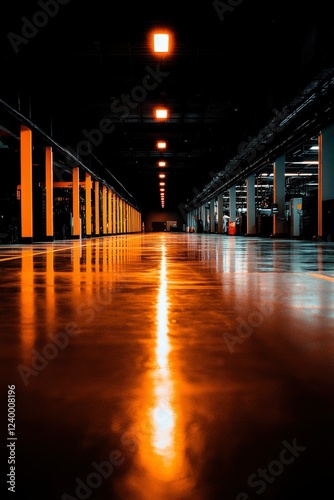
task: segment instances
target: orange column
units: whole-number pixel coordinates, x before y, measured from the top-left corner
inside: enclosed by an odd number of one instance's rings
[[[119,203],[118,220],[119,220],[118,227],[118,232],[122,234],[123,232],[124,234],[123,221],[123,202],[122,198],[119,198]]]
[[[32,131],[28,128],[22,125],[20,132],[20,146],[21,190],[21,234],[22,242],[32,243],[33,239],[33,192],[32,169]]]
[[[45,149],[45,171],[46,193],[46,236],[47,240],[54,240],[54,230],[53,207],[53,152],[51,147],[47,146]]]
[[[117,226],[118,208],[118,202],[117,195],[114,191],[113,193],[113,226],[112,230],[113,234],[117,234]]]
[[[100,194],[99,181],[95,181],[95,228],[95,234],[98,235],[100,234]]]
[[[129,232],[128,224],[129,210],[129,206],[125,201],[124,203],[124,232],[127,233]]]
[[[80,214],[80,199],[79,176],[79,167],[74,167],[72,170],[72,202],[73,224],[73,238],[80,238],[81,233]]]
[[[117,220],[118,233],[122,234],[123,232],[122,215],[122,198],[118,197],[118,222]]]
[[[102,210],[103,230],[103,235],[107,235],[107,226],[108,228],[107,221],[107,187],[104,185],[103,184],[102,191]]]
[[[113,216],[112,197],[112,193],[111,189],[108,189],[108,234],[112,234],[113,230]]]
[[[91,237],[92,231],[92,215],[91,192],[92,186],[91,175],[87,173],[86,172],[85,183],[85,193],[86,215],[86,235],[87,237]]]

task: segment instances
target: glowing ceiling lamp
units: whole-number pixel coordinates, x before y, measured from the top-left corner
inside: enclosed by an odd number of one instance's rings
[[[167,145],[165,141],[158,141],[157,144],[158,149],[165,149]]]
[[[155,115],[156,119],[161,119],[161,120],[169,118],[168,117],[168,110],[165,108],[156,108],[155,111]]]
[[[170,37],[168,33],[154,33],[153,37],[154,43],[154,52],[159,53],[168,53],[170,46],[169,48]]]

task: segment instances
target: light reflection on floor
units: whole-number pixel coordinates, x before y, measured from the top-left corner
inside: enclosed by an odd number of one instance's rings
[[[4,396],[9,384],[16,384],[18,488],[20,500],[31,496],[36,500],[66,500],[83,497],[98,500],[254,500],[258,495],[248,478],[279,458],[283,442],[296,443],[308,450],[282,472],[269,481],[260,498],[274,500],[295,500],[307,493],[321,499],[331,484],[333,443],[330,437],[334,412],[333,395],[334,313],[334,245],[326,243],[263,240],[213,235],[161,234],[123,236],[28,246],[0,246],[1,386]]]

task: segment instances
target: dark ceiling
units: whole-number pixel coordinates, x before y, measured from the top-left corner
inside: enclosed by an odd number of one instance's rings
[[[250,140],[326,68],[332,68],[334,37],[332,6],[324,2],[307,5],[303,2],[234,0],[218,1],[123,2],[113,3],[100,0],[85,3],[77,0],[41,0],[7,4],[1,20],[1,94],[0,123],[2,127],[0,157],[3,179],[10,179],[15,169],[15,160],[8,149],[17,155],[20,114],[33,122],[36,131],[34,162],[38,170],[44,137],[50,138],[61,148],[54,148],[59,177],[69,176],[71,164],[62,152],[62,147],[77,156],[88,169],[145,210],[160,208],[158,173],[166,173],[166,209],[174,209],[190,200],[208,184],[240,150],[240,145]],[[149,45],[149,35],[154,27],[169,28],[174,36],[173,52],[168,56],[154,56]],[[154,105],[167,105],[171,117],[165,122],[157,122],[153,116]],[[156,148],[157,139],[166,139],[167,149],[161,153]],[[159,158],[167,162],[165,168],[158,167]]]

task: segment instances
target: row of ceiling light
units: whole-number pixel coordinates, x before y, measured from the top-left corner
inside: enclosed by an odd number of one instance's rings
[[[153,40],[153,51],[157,54],[167,54],[170,52],[172,39],[171,34],[165,31],[161,31],[157,33],[153,32],[152,36]],[[165,203],[166,173],[158,173],[159,183],[159,189],[161,205],[161,208],[165,208]],[[155,109],[155,119],[159,121],[167,120],[169,116],[169,112],[167,108],[163,107],[159,107]],[[162,150],[166,150],[168,144],[163,140],[159,140],[156,145],[157,149]],[[166,167],[166,162],[162,160],[158,162],[158,167]]]
[[[166,174],[165,173],[161,173],[160,175],[159,173],[159,190],[160,194],[161,208],[165,208],[165,188],[166,184],[164,180],[162,180],[166,178]],[[161,150],[166,149],[167,145],[165,141],[158,141],[157,144],[157,148]],[[158,163],[159,167],[164,167],[166,166],[166,162],[164,161],[159,161]],[[166,111],[166,117],[168,114],[167,110],[160,109],[156,109],[156,115],[157,117],[158,111]]]

